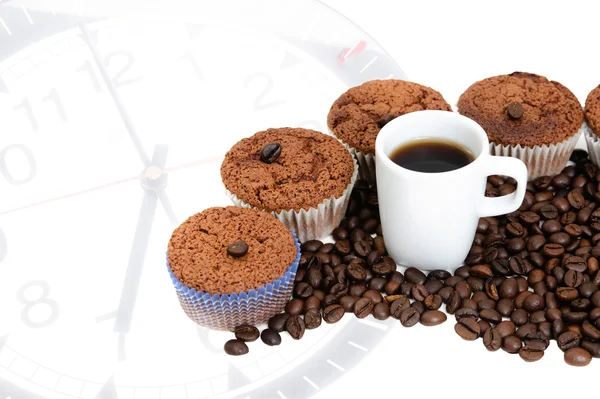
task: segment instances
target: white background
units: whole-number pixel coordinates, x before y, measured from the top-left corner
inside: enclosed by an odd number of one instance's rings
[[[433,87],[442,93],[448,102],[455,104],[461,93],[473,82],[491,76],[520,70],[544,75],[569,87],[583,104],[588,93],[600,83],[600,32],[598,26],[600,1],[540,1],[520,0],[490,1],[322,0],[364,29],[393,57],[411,80]],[[444,325],[427,328],[419,325],[408,330],[399,326],[388,334],[359,365],[348,371],[337,381],[317,393],[315,398],[404,397],[417,394],[423,398],[456,396],[494,398],[499,397],[510,398],[539,397],[542,393],[554,398],[564,395],[569,399],[585,393],[595,398],[599,397],[598,378],[600,374],[600,360],[595,358],[588,367],[580,369],[564,364],[562,353],[553,341],[541,362],[527,364],[517,356],[500,351],[489,354],[480,340],[473,342],[462,341],[453,330],[454,320],[452,316]]]

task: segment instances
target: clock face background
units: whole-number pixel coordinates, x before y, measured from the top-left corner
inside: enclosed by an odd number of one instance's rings
[[[353,366],[393,324],[347,318],[336,326],[323,326],[296,343],[286,336],[280,347],[271,348],[254,343],[248,356],[233,359],[223,354],[222,345],[232,334],[198,328],[180,308],[166,270],[164,255],[171,231],[187,217],[207,207],[228,204],[218,171],[223,154],[238,140],[267,127],[300,126],[325,131],[328,106],[347,88],[375,78],[405,78],[401,70],[366,34],[321,3],[268,0],[248,2],[128,1],[44,1],[0,1],[0,338],[0,398],[179,398],[222,397],[305,398]]]

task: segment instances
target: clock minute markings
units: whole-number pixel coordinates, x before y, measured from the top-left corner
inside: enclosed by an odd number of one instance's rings
[[[114,376],[111,376],[100,390],[96,396],[95,395],[94,399],[118,399],[118,396],[114,379]]]

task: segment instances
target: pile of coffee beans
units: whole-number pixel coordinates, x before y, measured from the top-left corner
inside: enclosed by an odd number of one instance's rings
[[[396,269],[396,264],[387,254],[380,224],[376,189],[361,181],[355,185],[345,218],[333,232],[334,244],[315,240],[304,242],[292,299],[286,305],[285,312],[274,316],[259,336],[266,345],[279,345],[284,331],[295,339],[301,339],[306,331],[318,327],[323,323],[337,323],[349,312],[360,319],[370,315],[379,320],[395,318],[405,327],[417,325],[434,326],[447,321],[447,312],[456,318],[455,331],[463,339],[473,341],[480,338],[488,351],[502,350],[529,362],[541,360],[552,339],[557,342],[567,364],[584,367],[595,357],[600,357],[600,220],[600,172],[583,151],[576,150],[570,158],[575,164],[567,167],[557,176],[539,178],[529,183],[523,204],[516,212],[499,217],[481,219],[469,254],[463,265],[452,274],[442,269],[427,273],[409,267],[402,273]],[[246,343],[258,339],[259,331],[255,327],[241,326],[236,331],[236,339],[226,342],[225,350],[228,354],[239,355],[249,352]],[[490,176],[485,195],[494,197],[513,193],[516,182],[510,178]],[[441,311],[443,303],[446,313]]]

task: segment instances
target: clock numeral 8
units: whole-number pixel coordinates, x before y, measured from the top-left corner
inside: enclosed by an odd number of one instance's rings
[[[36,175],[36,163],[32,151],[24,145],[20,144],[12,144],[0,150],[0,174],[11,184],[16,185],[20,185],[31,182]],[[14,157],[18,154],[22,157],[27,166],[28,170],[27,174],[24,176],[15,177],[13,172],[9,169],[7,160],[11,153]]]
[[[49,284],[47,282],[38,280],[39,281],[32,281],[23,285],[17,293],[17,299],[21,304],[25,305],[21,313],[22,319],[25,325],[31,328],[40,328],[48,326],[57,320],[59,313],[59,306],[57,302],[49,298],[50,290]],[[50,309],[50,315],[46,316],[45,320],[32,320],[31,315],[32,311],[42,305]],[[24,296],[26,291],[35,288],[39,289],[42,291],[38,298],[34,300],[28,299]]]
[[[6,257],[7,255],[7,240],[5,235],[1,228],[0,230],[0,263],[2,263]]]

